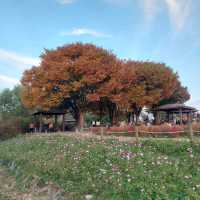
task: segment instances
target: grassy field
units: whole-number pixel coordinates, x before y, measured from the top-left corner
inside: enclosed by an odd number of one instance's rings
[[[166,140],[156,140],[150,139],[142,141],[140,146],[133,143],[123,143],[113,139],[104,140],[92,139],[79,139],[71,137],[54,136],[44,137],[37,137],[20,137],[5,141],[0,143],[0,160],[1,164],[9,168],[12,175],[16,177],[17,186],[21,191],[25,191],[37,182],[37,185],[42,187],[51,183],[63,190],[65,194],[65,199],[103,199],[111,199],[115,200],[126,199],[181,199],[200,199],[200,142],[193,145],[186,141]]]

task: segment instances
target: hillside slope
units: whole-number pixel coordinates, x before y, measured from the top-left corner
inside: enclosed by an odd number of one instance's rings
[[[10,169],[11,173],[16,179],[16,184],[22,191],[26,191],[35,185],[36,187],[44,188],[51,185],[55,194],[61,199],[134,199],[164,199],[200,199],[200,144],[198,143],[192,146],[187,141],[163,140],[148,140],[144,141],[138,146],[133,143],[122,143],[113,139],[102,140],[94,139],[89,139],[81,140],[77,138],[60,136],[54,136],[42,137],[36,136],[34,137],[20,137],[0,143],[0,160],[2,165]]]

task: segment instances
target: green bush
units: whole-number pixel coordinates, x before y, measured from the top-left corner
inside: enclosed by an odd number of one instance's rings
[[[0,94],[0,139],[4,139],[9,138],[15,136],[20,133],[24,133],[28,131],[28,129],[29,125],[32,120],[32,118],[30,114],[30,111],[23,106],[20,98],[21,88],[20,86],[16,86],[13,90],[7,89],[3,90]]]

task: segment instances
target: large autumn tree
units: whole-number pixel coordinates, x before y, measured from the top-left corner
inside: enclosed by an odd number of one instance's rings
[[[117,68],[113,68],[117,71],[113,71],[111,79],[104,83],[103,87],[100,87],[96,92],[96,96],[102,104],[107,106],[108,113],[110,118],[111,124],[118,123],[119,115],[123,115],[125,114],[128,118],[129,122],[132,115],[137,122],[143,107],[151,108],[160,104],[164,102],[169,103],[178,102],[182,103],[189,99],[189,94],[186,88],[182,86],[177,73],[176,73],[169,67],[162,63],[149,62],[127,61],[120,61]]]
[[[135,68],[136,77],[136,81],[129,89],[128,94],[129,104],[129,108],[136,117],[136,121],[137,121],[143,107],[151,108],[160,103],[166,101],[182,99],[182,103],[185,99],[187,100],[189,95],[186,88],[182,87],[180,82],[177,73],[174,73],[172,69],[162,63],[146,62],[139,62],[129,61],[125,64],[132,68]]]
[[[53,107],[61,106],[70,110],[79,124],[79,126],[83,126],[83,113],[89,109],[89,104],[94,101],[90,98],[90,94],[94,94],[105,82],[109,81],[115,68],[119,65],[116,56],[110,52],[102,48],[97,47],[91,44],[76,43],[57,48],[56,50],[45,50],[41,57],[41,64],[29,70],[25,71],[21,82],[24,88],[22,98],[25,105],[30,108],[45,109],[47,110]]]
[[[182,86],[177,75],[173,70],[162,63],[146,62],[126,61],[117,59],[114,54],[104,49],[91,44],[76,43],[59,47],[54,50],[46,50],[41,56],[41,64],[29,70],[25,71],[22,80],[23,90],[22,101],[27,107],[45,110],[56,107],[61,107],[70,110],[79,124],[79,128],[83,126],[83,113],[90,111],[97,113],[101,116],[107,114],[109,115],[111,124],[117,123],[120,114],[135,115],[137,120],[141,111],[144,106],[151,108],[164,102],[173,102],[178,101],[183,102],[189,98],[188,90]]]

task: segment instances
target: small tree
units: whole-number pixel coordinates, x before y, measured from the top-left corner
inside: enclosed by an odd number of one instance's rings
[[[14,136],[20,133],[27,131],[28,126],[32,119],[30,112],[30,111],[25,108],[22,104],[20,97],[21,92],[21,88],[20,86],[16,86],[13,90],[7,89],[3,90],[0,94],[0,139],[9,137]]]

